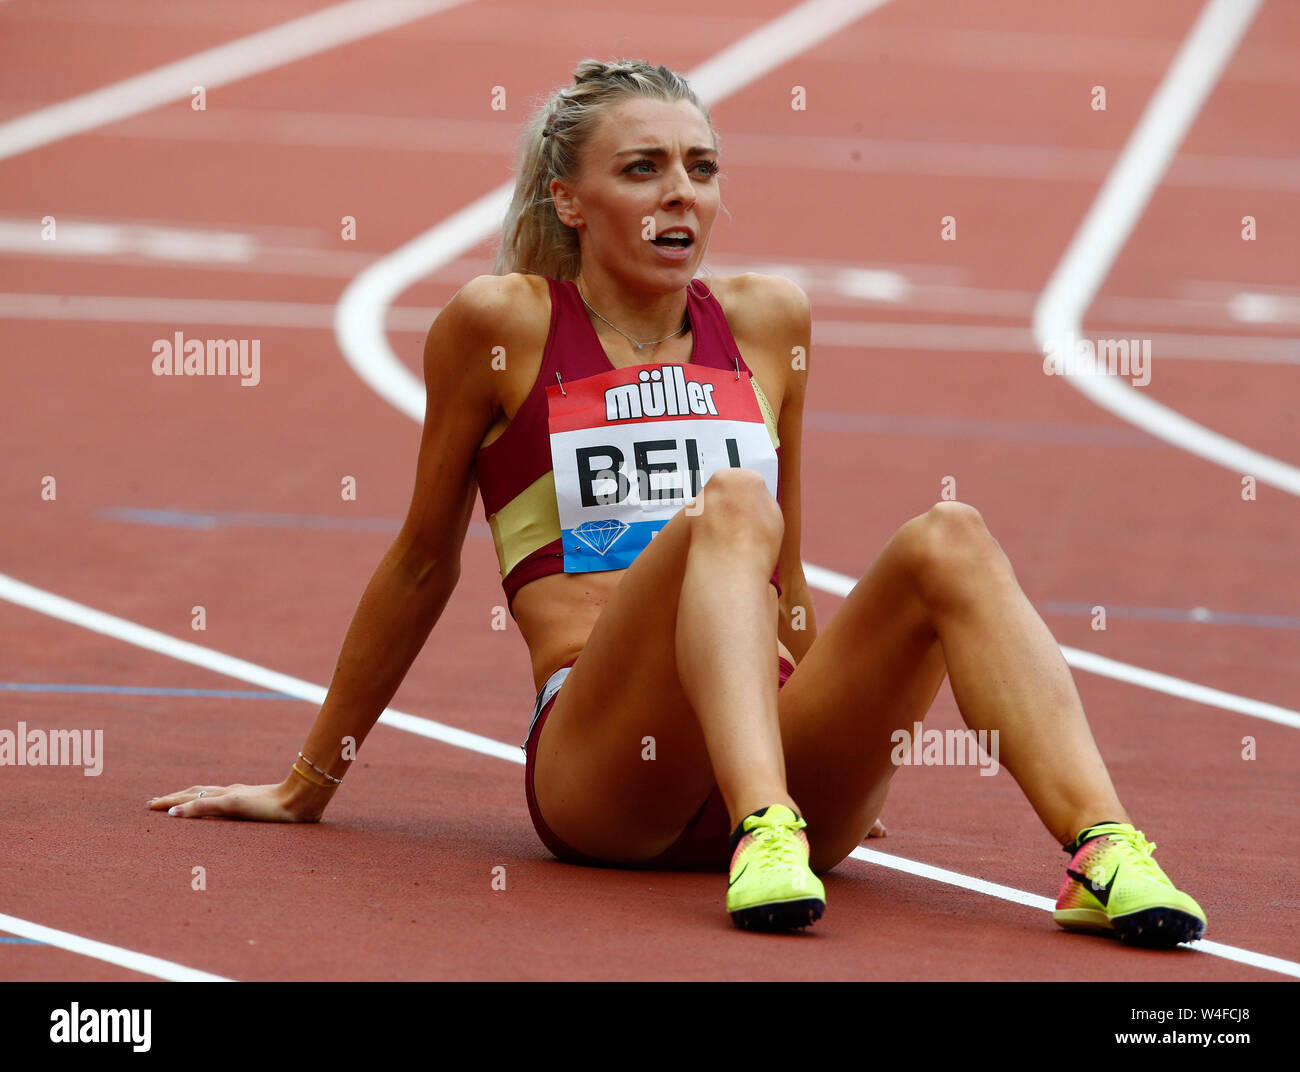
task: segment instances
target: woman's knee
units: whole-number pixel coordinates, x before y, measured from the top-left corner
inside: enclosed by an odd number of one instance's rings
[[[784,518],[779,505],[772,496],[762,475],[752,469],[728,468],[717,472],[706,482],[693,506],[686,508],[695,532],[703,531],[730,540],[753,537],[764,544],[779,547],[784,531]]]
[[[896,534],[909,574],[920,597],[931,607],[947,605],[978,593],[983,585],[999,579],[1009,571],[1009,564],[976,508],[965,503],[944,500],[904,525]]]

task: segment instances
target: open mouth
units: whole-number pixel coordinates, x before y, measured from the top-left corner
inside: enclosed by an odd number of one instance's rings
[[[682,231],[669,231],[652,239],[652,243],[662,248],[685,250],[694,244],[694,239],[689,233]]]

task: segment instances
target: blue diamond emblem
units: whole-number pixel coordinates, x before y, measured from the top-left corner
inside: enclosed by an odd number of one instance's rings
[[[588,521],[574,528],[572,534],[598,554],[603,556],[630,527],[625,523],[617,520]]]

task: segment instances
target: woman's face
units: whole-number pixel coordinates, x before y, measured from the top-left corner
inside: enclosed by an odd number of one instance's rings
[[[576,179],[568,183],[553,179],[550,189],[562,221],[578,230],[584,267],[597,263],[609,274],[634,287],[665,292],[686,286],[698,271],[720,203],[713,135],[702,113],[687,100],[672,102],[636,97],[606,109],[583,151]],[[677,229],[685,229],[689,240],[683,245],[672,238]]]

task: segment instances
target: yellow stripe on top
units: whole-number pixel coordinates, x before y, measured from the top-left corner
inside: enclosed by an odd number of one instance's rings
[[[758,401],[773,447],[778,449],[780,445],[777,431],[777,423],[767,398],[756,378],[751,375],[750,381]]]
[[[561,533],[553,471],[549,470],[506,504],[488,519],[503,577],[508,576],[515,566],[535,550],[561,538]]]

